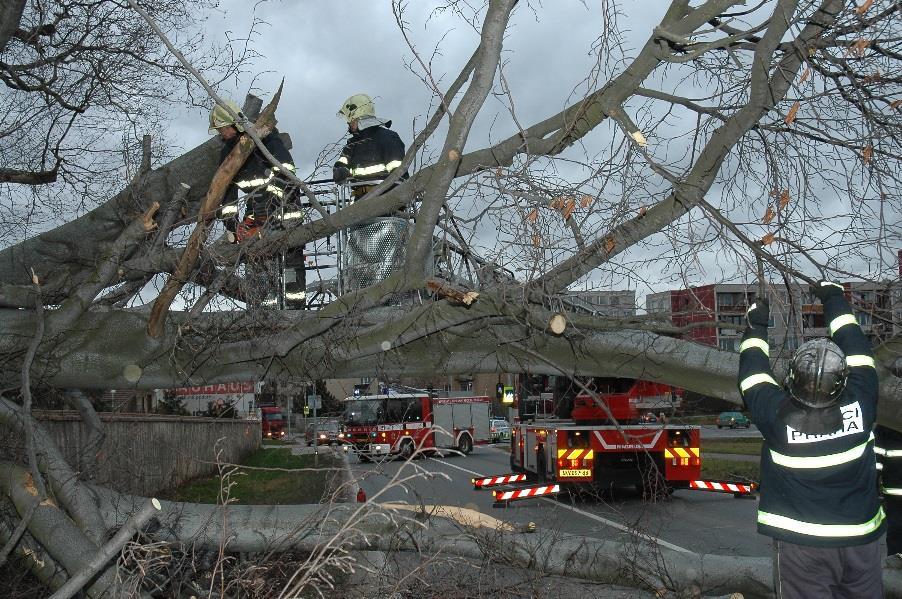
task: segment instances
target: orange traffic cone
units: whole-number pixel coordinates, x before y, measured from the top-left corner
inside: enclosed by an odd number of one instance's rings
[[[357,502],[362,503],[366,503],[367,499],[365,492],[362,487],[358,490],[356,498]]]

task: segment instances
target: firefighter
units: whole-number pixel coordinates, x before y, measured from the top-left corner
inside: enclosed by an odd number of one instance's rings
[[[358,199],[387,177],[394,170],[400,167],[405,153],[405,146],[398,134],[390,129],[392,121],[377,118],[372,98],[365,94],[355,94],[344,101],[336,116],[346,121],[351,136],[333,167],[333,178],[336,183],[350,182],[353,198]],[[400,178],[405,179],[409,176],[405,171]]]
[[[276,167],[257,149],[250,155],[229,186],[219,211],[219,218],[225,222],[227,240],[234,243],[261,236],[266,228],[284,227],[301,221],[303,216],[298,200],[298,193],[280,173],[284,170],[292,173],[296,170],[293,159],[276,129],[262,139],[264,146],[282,164]],[[303,247],[290,249],[274,263],[262,265],[257,274],[261,287],[258,298],[249,298],[252,304],[259,302],[268,307],[274,307],[282,301],[285,309],[303,309],[305,302],[305,276]],[[220,165],[238,142],[244,129],[224,107],[216,104],[209,115],[210,135],[218,133],[224,144],[220,157]],[[246,205],[243,219],[238,219],[238,191],[243,192]],[[240,110],[236,103],[226,100],[225,104],[237,115]],[[284,294],[280,281],[284,282]]]
[[[883,503],[887,521],[887,555],[891,558],[887,563],[896,569],[902,567],[902,433],[890,428],[879,425],[875,429],[876,443],[875,450],[877,454],[878,468],[880,472],[880,492],[883,498]]]
[[[841,597],[882,598],[882,561],[880,538],[886,527],[877,491],[873,428],[876,417],[878,382],[870,345],[852,314],[840,284],[823,281],[811,288],[821,301],[832,339],[820,338],[806,342],[794,353],[783,388],[777,383],[770,368],[767,335],[769,308],[765,300],[756,300],[747,312],[748,324],[740,347],[739,388],[743,399],[764,439],[761,457],[761,493],[757,519],[759,533],[774,538],[774,579],[777,598]]]

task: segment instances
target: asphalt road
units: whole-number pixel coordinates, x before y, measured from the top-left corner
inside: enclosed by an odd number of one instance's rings
[[[352,473],[371,501],[443,504],[469,508],[515,524],[534,522],[537,526],[566,533],[599,538],[625,540],[627,531],[638,530],[650,540],[675,550],[742,556],[770,556],[770,541],[755,531],[756,499],[736,499],[731,495],[685,490],[676,491],[669,499],[653,502],[644,501],[635,490],[625,489],[597,498],[579,498],[563,495],[558,498],[532,498],[513,503],[508,508],[494,508],[491,490],[473,490],[471,478],[509,473],[508,455],[503,445],[477,447],[471,455],[421,459],[407,465],[401,460],[364,464],[349,456]]]

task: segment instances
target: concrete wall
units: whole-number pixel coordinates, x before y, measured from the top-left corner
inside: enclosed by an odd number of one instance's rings
[[[220,461],[235,463],[261,446],[261,424],[259,420],[224,419],[142,414],[100,414],[105,434],[105,438],[99,453],[96,472],[85,472],[88,461],[82,450],[88,434],[77,413],[63,412],[45,412],[35,414],[72,465],[85,476],[93,475],[94,481],[120,491],[142,495],[150,495],[178,485],[188,480],[217,472],[215,448],[221,448]]]

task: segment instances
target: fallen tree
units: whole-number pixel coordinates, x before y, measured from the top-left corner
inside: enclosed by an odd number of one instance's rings
[[[220,141],[213,139],[153,170],[146,146],[141,169],[121,191],[87,214],[0,251],[0,423],[14,434],[34,437],[35,457],[29,471],[5,464],[0,538],[52,589],[91,567],[108,534],[138,500],[84,484],[27,413],[28,380],[59,387],[144,389],[243,380],[527,371],[572,376],[624,376],[658,381],[736,402],[736,354],[677,338],[688,330],[654,317],[607,318],[566,308],[563,294],[604,268],[645,278],[641,267],[653,262],[679,281],[692,280],[691,263],[712,252],[735,268],[721,279],[746,281],[750,271],[774,298],[796,281],[848,277],[856,264],[871,264],[873,247],[900,239],[884,214],[900,214],[898,79],[898,6],[879,2],[851,8],[838,0],[780,0],[737,13],[738,0],[674,1],[633,57],[622,53],[614,26],[598,41],[599,75],[575,102],[525,128],[516,123],[510,135],[486,148],[467,149],[473,122],[496,85],[503,89],[501,53],[516,1],[494,0],[480,13],[480,44],[445,93],[436,91],[436,108],[404,158],[405,169],[445,119],[449,130],[436,148],[438,158],[395,188],[391,178],[346,209],[241,246],[198,242],[180,271],[181,248],[170,235],[181,223],[195,222],[218,166]],[[573,575],[572,556],[597,567],[579,576],[724,593],[739,569],[727,558],[693,556],[691,567],[656,548],[636,550],[623,562],[624,546],[537,536],[494,544],[484,531],[427,529],[388,511],[360,522],[358,509],[338,506],[276,509],[166,505],[165,525],[147,541],[251,552],[296,549],[341,561],[348,550],[419,548],[523,565],[539,561],[548,573]],[[207,309],[211,295],[241,299],[244,260],[264,260],[370,218],[417,206],[405,267],[383,282],[340,297],[319,311],[305,313]],[[876,349],[881,385],[880,422],[902,430],[899,337]],[[171,292],[152,317],[141,288],[157,275],[177,275],[171,290],[189,282],[205,296],[181,295],[189,310],[170,310]],[[612,140],[599,159],[583,155],[574,183],[552,172],[601,131]],[[457,272],[429,272],[436,238],[452,238],[465,266]],[[764,594],[769,586],[767,567],[752,561],[743,573],[742,592]],[[95,598],[125,589],[113,566],[93,578],[86,592]],[[477,257],[485,226],[514,233]],[[1,185],[50,183],[34,164],[29,177],[7,177]],[[43,37],[8,37],[0,40],[24,54]],[[420,293],[427,300],[401,308],[385,305],[393,296]],[[677,81],[707,80],[699,98],[678,91]],[[324,583],[307,563],[295,580],[300,586]],[[688,146],[671,113],[695,122]],[[866,273],[875,281],[888,272],[884,263]],[[823,224],[825,214],[843,224],[838,232]],[[361,532],[341,538],[343,525]],[[870,200],[872,185],[881,188],[878,200]]]

